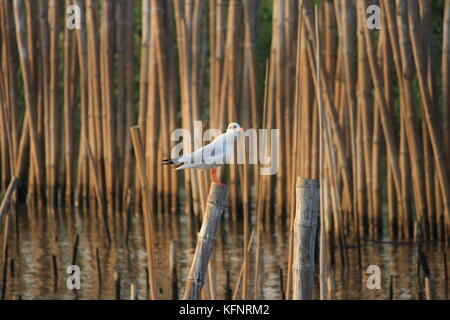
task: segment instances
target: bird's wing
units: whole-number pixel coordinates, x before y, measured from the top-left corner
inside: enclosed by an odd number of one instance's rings
[[[178,162],[183,163],[193,163],[191,164],[210,162],[218,159],[219,158],[223,157],[225,147],[226,138],[226,134],[222,134],[215,139],[210,143],[197,150],[190,154],[184,155],[177,159]]]

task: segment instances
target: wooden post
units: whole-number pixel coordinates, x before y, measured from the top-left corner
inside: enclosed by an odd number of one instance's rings
[[[319,206],[319,197],[320,185],[318,180],[307,179],[298,177],[296,187],[296,215],[294,223],[293,272],[293,300],[307,300],[312,299],[312,287],[314,275],[314,254]]]
[[[12,177],[11,181],[9,185],[3,200],[2,200],[0,208],[0,220],[3,215],[3,214],[7,212],[13,194],[17,186],[18,182],[19,179],[16,177]]]
[[[201,229],[198,235],[198,240],[196,249],[187,280],[183,300],[197,300],[199,299],[204,282],[209,261],[215,242],[215,236],[217,228],[225,206],[228,193],[228,187],[213,183],[210,190],[203,222]]]

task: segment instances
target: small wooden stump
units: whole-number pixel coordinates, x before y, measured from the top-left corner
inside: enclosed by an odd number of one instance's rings
[[[198,235],[198,239],[196,249],[187,280],[183,300],[197,300],[200,298],[201,292],[205,279],[209,261],[215,242],[215,237],[217,228],[224,210],[228,193],[228,187],[213,183],[208,196],[206,210],[201,229]]]
[[[319,208],[320,185],[318,180],[307,179],[298,177],[296,187],[296,213],[294,223],[293,270],[293,300],[308,300],[312,299],[312,288],[314,276],[314,258],[317,223]]]

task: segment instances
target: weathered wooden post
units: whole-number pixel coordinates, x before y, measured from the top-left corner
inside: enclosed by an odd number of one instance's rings
[[[316,232],[319,207],[319,203],[320,185],[318,180],[307,179],[299,177],[296,184],[296,211],[294,223],[293,272],[293,300],[308,300],[312,299],[312,287],[314,275],[314,253]]]
[[[198,235],[198,239],[195,253],[187,279],[183,300],[197,300],[199,299],[204,282],[210,257],[215,243],[215,236],[217,228],[225,206],[228,193],[228,187],[213,183],[210,190],[207,201],[206,209],[201,229]]]

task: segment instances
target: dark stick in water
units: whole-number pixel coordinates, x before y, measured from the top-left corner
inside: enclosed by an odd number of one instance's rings
[[[285,300],[284,284],[283,279],[283,269],[281,268],[279,268],[279,280],[280,286],[281,300]]]
[[[394,275],[391,274],[390,277],[388,291],[388,300],[393,300],[394,284]]]
[[[444,246],[443,250],[443,254],[442,258],[444,277],[444,296],[447,301],[448,298],[448,279],[447,264],[445,248],[446,249]]]
[[[7,277],[7,269],[8,251],[8,247],[6,246],[4,258],[3,273],[2,291],[1,294],[2,292],[1,300],[5,300],[6,295]]]
[[[57,257],[54,255],[52,255],[53,268],[54,280],[54,291],[57,292],[58,288],[58,274]]]
[[[76,265],[76,261],[78,249],[79,237],[79,236],[80,235],[76,234],[75,240],[73,248],[72,263],[72,265]]]
[[[121,287],[120,280],[121,282],[121,277],[120,273],[115,272],[114,274],[115,286],[115,298],[116,300],[120,300]]]
[[[100,260],[101,262],[99,255],[99,250],[100,249],[96,248],[96,254],[97,268],[98,280],[99,294],[101,293],[102,283],[101,267]]]
[[[171,273],[172,287],[172,299],[174,300],[178,300],[178,288],[177,281],[178,283],[177,270],[177,254],[176,241],[174,240],[173,239],[170,245],[170,263],[169,261]]]

